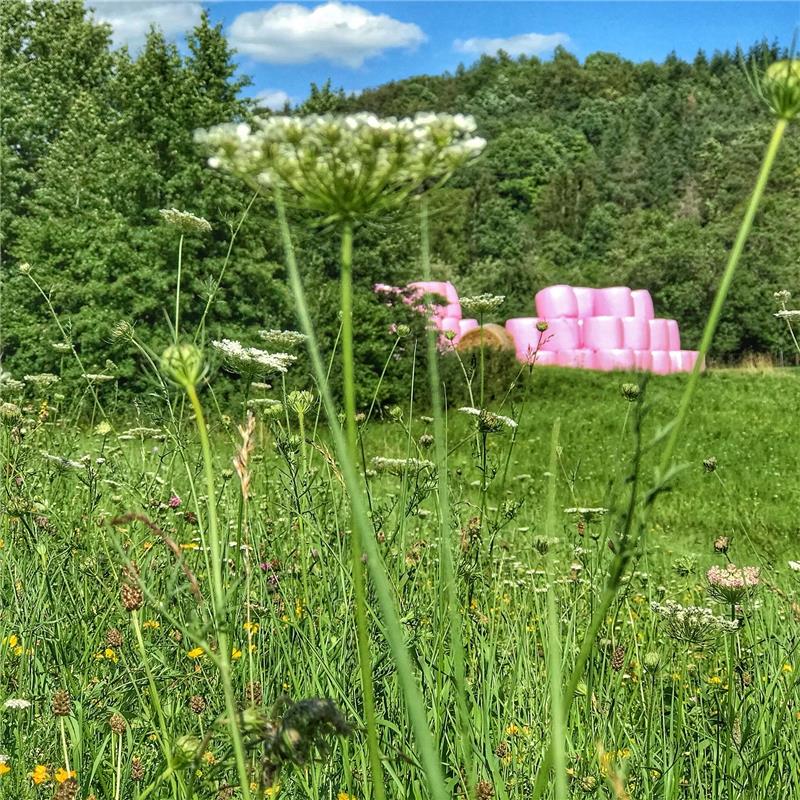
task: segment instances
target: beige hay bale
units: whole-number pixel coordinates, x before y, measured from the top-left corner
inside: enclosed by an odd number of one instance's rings
[[[493,323],[488,323],[481,327],[470,330],[462,336],[457,345],[457,350],[464,351],[479,348],[483,345],[486,349],[502,351],[507,350],[514,350],[514,344],[513,340],[504,327]]]

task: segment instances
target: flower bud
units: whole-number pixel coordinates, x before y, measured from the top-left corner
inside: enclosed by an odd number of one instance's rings
[[[171,380],[185,388],[196,386],[202,376],[204,369],[202,353],[196,346],[189,344],[183,344],[169,346],[161,355],[161,368],[165,375]]]
[[[761,80],[761,92],[768,105],[777,116],[786,120],[790,120],[800,115],[800,59],[777,61],[768,67]]]

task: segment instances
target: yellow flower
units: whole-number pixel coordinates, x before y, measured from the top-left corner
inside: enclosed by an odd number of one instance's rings
[[[207,764],[212,765],[216,763],[216,758],[214,754],[210,750],[206,750],[203,755],[203,759]]]
[[[10,766],[5,762],[0,762],[0,777],[6,774],[8,774],[11,770]]]
[[[76,771],[70,771],[68,772],[65,768],[61,767],[56,772],[54,776],[55,780],[59,783],[64,783],[67,779],[76,777]]]
[[[513,736],[519,733],[519,728],[516,724],[512,723],[506,727],[506,734]]]
[[[195,659],[199,658],[204,655],[204,649],[198,646],[192,649],[187,653],[187,657],[191,659]]]
[[[280,784],[275,784],[272,786],[267,788],[265,792],[265,798],[273,798],[277,797],[280,791]]]
[[[104,654],[105,659],[113,661],[115,664],[118,660],[118,657],[116,651],[110,647],[105,649]]]
[[[242,656],[242,651],[234,646],[232,650],[231,657],[234,660],[239,660]]]
[[[8,645],[12,649],[17,647],[18,643],[18,638],[16,634],[12,634],[4,639],[4,643]]]
[[[243,627],[246,632],[251,635],[257,633],[259,629],[259,624],[251,621],[248,621],[244,623]]]
[[[158,620],[150,619],[146,620],[142,623],[142,627],[146,629],[156,629],[160,628],[160,623]]]
[[[39,785],[49,780],[50,776],[47,767],[44,765],[39,764],[34,768],[33,772],[29,774],[34,784]]]
[[[790,673],[794,670],[793,669],[792,665],[788,663],[784,663],[782,667],[782,672],[786,673]]]
[[[713,675],[708,678],[708,683],[712,685],[721,685],[722,683],[722,678],[719,676]]]
[[[187,543],[181,543],[180,548],[184,550],[198,550],[200,546],[198,542],[189,542]]]
[[[355,796],[349,794],[346,792],[343,791],[339,792],[337,796],[337,800],[356,800]]]

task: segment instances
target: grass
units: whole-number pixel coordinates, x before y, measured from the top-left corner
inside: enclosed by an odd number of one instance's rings
[[[102,426],[97,433],[75,425],[77,408],[28,396],[23,416],[2,427],[3,483],[0,678],[6,697],[29,700],[32,707],[0,714],[0,751],[8,756],[0,796],[23,800],[55,794],[54,774],[68,759],[83,797],[215,798],[238,784],[219,671],[209,554],[204,549],[205,494],[199,442],[188,414],[177,427],[163,426],[163,437],[122,440]],[[563,722],[564,785],[554,781],[547,797],[715,798],[795,796],[800,765],[797,576],[786,564],[797,557],[798,453],[792,448],[800,374],[720,371],[703,376],[692,413],[692,437],[678,442],[677,459],[689,466],[655,510],[633,573],[603,626],[572,709]],[[452,409],[447,417],[447,459],[458,604],[465,655],[468,731],[479,797],[528,797],[551,732],[551,710],[560,708],[552,676],[569,674],[609,563],[631,454],[634,409],[619,393],[624,376],[538,368],[515,388],[502,412],[515,417],[526,401],[517,431],[487,436],[486,497],[473,419]],[[349,576],[348,503],[324,427],[313,428],[316,407],[307,414],[307,463],[302,459],[296,418],[260,411],[249,458],[250,498],[245,504],[231,461],[241,447],[240,433],[219,414],[209,414],[220,537],[227,542],[223,578],[235,697],[238,702],[254,796],[372,798]],[[430,450],[416,446],[433,425],[407,410],[362,427],[360,441],[367,467],[370,513],[451,795],[459,794],[466,782],[447,612],[442,610],[439,528],[431,470],[423,465],[402,470],[402,475],[371,472],[372,456],[430,458]],[[726,561],[711,545],[720,534],[731,537],[729,559],[763,569],[757,596],[743,605],[744,627],[706,647],[687,646],[671,639],[648,603],[669,599],[731,611],[708,597],[705,568]],[[429,798],[374,593],[367,607],[380,748],[388,798]],[[281,699],[330,698],[353,727],[351,736],[330,735],[329,708],[277,745],[267,725],[286,718],[287,711],[271,707]],[[686,377],[651,379],[646,392],[645,441],[672,417]],[[121,570],[129,559],[137,563],[145,596],[143,609],[129,614],[120,601]],[[572,506],[613,508],[579,532]],[[70,714],[54,718],[50,701],[59,688],[72,695]],[[147,516],[159,530],[132,519],[111,521],[130,511]],[[81,461],[82,469],[56,463],[42,453]],[[122,736],[108,726],[114,712],[126,720]],[[141,759],[143,779],[132,781],[133,758]],[[47,780],[34,784],[35,766],[46,766]],[[198,602],[187,574],[195,576],[204,601]],[[170,759],[180,780],[162,777]],[[140,619],[143,647],[137,647],[134,619]],[[717,471],[704,470],[703,460],[714,456]],[[555,420],[560,420],[555,450],[550,447]],[[656,459],[645,453],[644,475]],[[473,522],[485,504],[484,525]]]

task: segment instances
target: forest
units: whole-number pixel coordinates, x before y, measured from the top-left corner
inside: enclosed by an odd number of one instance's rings
[[[255,106],[223,31],[205,16],[180,49],[154,28],[139,53],[112,48],[110,28],[94,21],[80,0],[6,0],[2,17],[2,276],[0,306],[0,358],[11,372],[59,372],[65,380],[79,375],[76,365],[65,359],[56,314],[88,369],[113,368],[128,392],[142,390],[135,352],[112,336],[116,325],[127,321],[156,352],[162,347],[175,263],[174,237],[158,211],[174,207],[209,219],[213,232],[184,242],[184,320],[198,323],[235,234],[235,244],[207,321],[207,338],[240,338],[247,329],[294,327],[295,310],[288,290],[273,205],[231,178],[205,170],[205,156],[192,140],[196,128],[273,112]],[[507,295],[501,319],[531,313],[534,292],[552,283],[649,287],[660,313],[679,320],[687,347],[695,347],[760,159],[771,120],[749,85],[749,71],[786,56],[778,47],[764,42],[711,54],[699,52],[691,63],[667,53],[662,63],[633,63],[611,53],[595,52],[582,62],[562,48],[549,60],[485,56],[450,73],[399,80],[350,97],[327,81],[311,85],[306,101],[281,113],[302,115],[363,111],[396,118],[427,111],[473,114],[488,145],[482,157],[459,172],[431,202],[431,244],[434,278],[453,281],[461,294],[488,292]],[[796,289],[800,235],[800,142],[795,132],[785,142],[714,342],[711,363],[737,363],[748,354],[766,354],[779,364],[791,360],[785,326],[763,324],[778,289]],[[418,226],[413,208],[364,223],[356,230],[355,311],[361,333],[356,344],[360,393],[373,391],[382,368],[390,318],[371,290],[375,282],[403,283],[418,278]],[[300,210],[292,211],[300,263],[323,348],[332,348],[337,329],[337,236]],[[52,311],[18,268],[27,264],[50,300]],[[402,374],[388,371],[380,392],[390,400]]]

